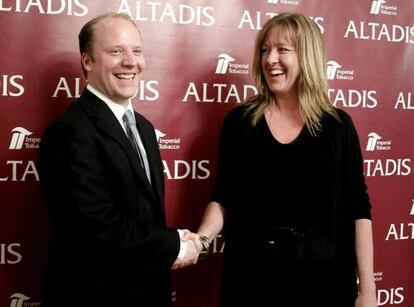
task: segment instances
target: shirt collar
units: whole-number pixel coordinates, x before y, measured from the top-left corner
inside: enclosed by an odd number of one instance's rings
[[[127,108],[113,101],[106,96],[98,90],[93,87],[92,85],[88,84],[87,84],[86,88],[105,103],[110,109],[116,117],[119,122],[122,123],[122,117],[126,110],[130,110],[134,115],[134,110],[132,106],[131,100],[129,100]]]

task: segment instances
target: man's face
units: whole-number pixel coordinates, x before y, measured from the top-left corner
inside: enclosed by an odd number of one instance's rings
[[[120,18],[107,17],[101,20],[96,24],[92,41],[92,56],[86,53],[82,54],[82,62],[88,74],[88,83],[115,102],[125,106],[128,104],[129,99],[136,94],[141,74],[145,67],[145,61],[143,53],[141,37],[138,30],[130,21]]]

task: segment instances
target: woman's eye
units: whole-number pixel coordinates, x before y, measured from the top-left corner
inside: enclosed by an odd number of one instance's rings
[[[279,53],[284,54],[290,53],[294,51],[294,49],[288,48],[279,48],[278,51]]]

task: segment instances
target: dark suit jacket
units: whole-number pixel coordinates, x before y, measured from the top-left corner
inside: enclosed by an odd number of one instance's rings
[[[118,121],[106,104],[86,89],[80,98],[52,124],[46,130],[40,146],[39,167],[41,188],[54,223],[54,231],[51,239],[43,302],[43,306],[141,306],[171,306],[171,282],[170,269],[179,252],[179,237],[177,231],[166,227],[164,207],[164,188],[162,163],[153,127],[150,122],[136,112],[135,115],[138,129],[147,152],[151,171],[152,185],[148,182],[137,155]]]

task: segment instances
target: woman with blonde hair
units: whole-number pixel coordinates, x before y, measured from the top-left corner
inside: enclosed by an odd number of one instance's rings
[[[212,195],[198,232],[205,248],[224,227],[225,244],[221,301],[222,306],[317,306],[376,307],[375,286],[373,275],[373,249],[370,204],[363,173],[363,162],[357,133],[349,115],[331,105],[329,98],[323,40],[318,26],[309,18],[297,13],[283,13],[268,20],[257,36],[254,53],[253,72],[258,94],[250,98],[243,104],[229,111],[222,126],[219,150],[218,171]]]

